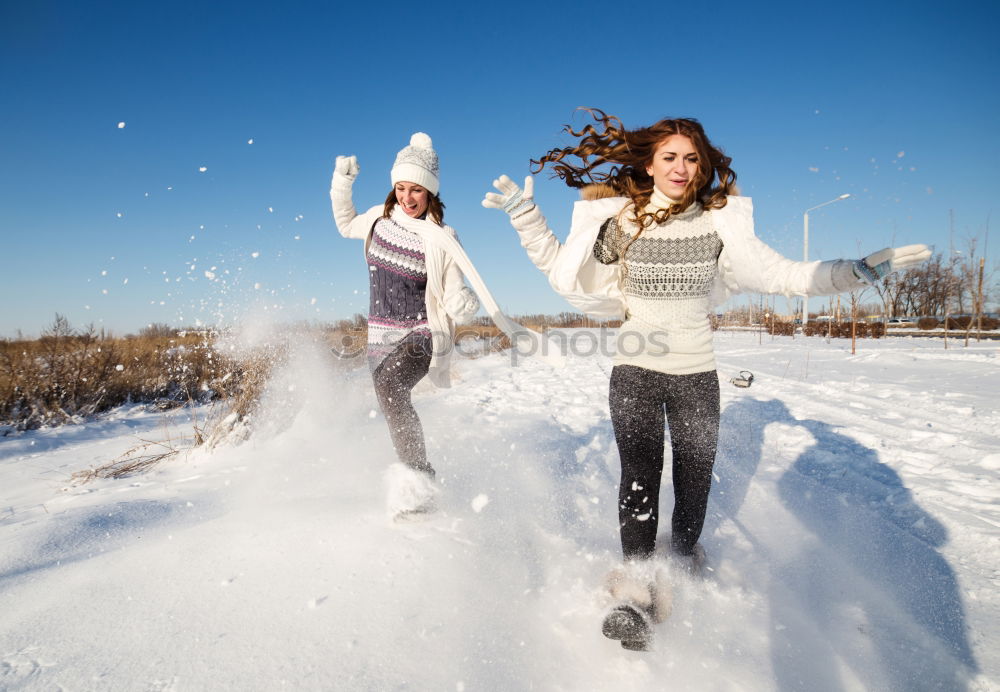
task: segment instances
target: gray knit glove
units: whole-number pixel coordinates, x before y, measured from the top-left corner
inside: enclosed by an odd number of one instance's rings
[[[482,202],[483,207],[501,209],[509,215],[512,221],[529,212],[535,207],[533,199],[533,177],[529,175],[525,179],[523,190],[506,175],[502,175],[492,183],[502,194],[487,192]]]
[[[925,261],[933,254],[926,245],[916,244],[893,249],[889,248],[881,250],[853,263],[853,271],[855,276],[864,283],[871,285],[876,283],[890,273]]]

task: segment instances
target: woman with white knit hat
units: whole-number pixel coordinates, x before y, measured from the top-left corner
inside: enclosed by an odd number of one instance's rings
[[[434,510],[435,468],[428,462],[420,420],[411,402],[411,390],[426,374],[437,386],[449,386],[448,366],[456,324],[471,319],[479,309],[478,298],[466,285],[457,261],[455,230],[443,224],[444,207],[439,194],[439,162],[430,137],[422,132],[413,134],[408,145],[399,151],[390,173],[392,187],[384,203],[358,216],[352,201],[352,185],[360,171],[356,156],[337,156],[330,192],[334,219],[343,237],[362,239],[369,272],[370,301],[367,354],[379,404],[389,426],[391,440],[400,461],[389,468],[389,513],[396,518]]]

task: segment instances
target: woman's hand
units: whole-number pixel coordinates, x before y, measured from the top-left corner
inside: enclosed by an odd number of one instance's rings
[[[523,190],[506,175],[502,175],[492,183],[500,193],[487,192],[482,202],[483,207],[501,209],[509,215],[512,221],[522,215],[534,209],[533,192],[533,177],[529,175],[525,179]]]
[[[873,284],[880,280],[888,274],[926,261],[932,254],[929,248],[921,243],[897,248],[887,248],[871,254],[861,260],[855,261],[853,269],[856,277],[867,284]]]
[[[339,178],[348,184],[352,184],[360,172],[360,168],[356,156],[336,156],[333,178],[333,182],[337,182]]]

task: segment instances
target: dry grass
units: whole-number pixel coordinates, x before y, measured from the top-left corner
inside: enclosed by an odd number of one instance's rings
[[[122,455],[103,465],[73,474],[74,483],[84,482],[98,478],[119,478],[149,470],[160,462],[204,444],[213,445],[249,432],[248,421],[254,412],[273,365],[284,356],[282,349],[231,356],[216,346],[217,334],[204,331],[171,330],[160,327],[135,336],[111,337],[89,328],[77,331],[58,315],[55,322],[38,340],[0,340],[0,421],[9,431],[80,422],[93,415],[127,403],[146,404],[163,411],[193,403],[214,403],[206,420],[182,439],[140,440]]]
[[[78,421],[125,403],[148,403],[167,408],[191,402],[206,402],[220,397],[243,378],[243,365],[213,349],[213,336],[205,333],[179,332],[171,336],[143,336],[116,338],[96,333],[92,328],[76,331],[57,319],[57,324],[37,340],[0,340],[0,421],[21,430]]]
[[[126,477],[147,471],[160,462],[175,455],[180,454],[182,450],[168,442],[140,440],[140,442],[112,461],[97,467],[73,473],[71,479],[74,484],[85,483],[100,478],[110,478],[114,479]]]

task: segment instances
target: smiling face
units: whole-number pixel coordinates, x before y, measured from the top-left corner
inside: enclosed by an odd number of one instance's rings
[[[687,136],[674,134],[662,141],[655,149],[651,163],[647,166],[646,171],[653,179],[655,187],[673,201],[681,200],[688,185],[694,181],[698,173],[698,154],[692,142]]]
[[[426,188],[411,182],[400,181],[394,185],[394,189],[397,202],[407,215],[414,218],[420,218],[425,214],[428,208],[429,200],[429,193]]]

